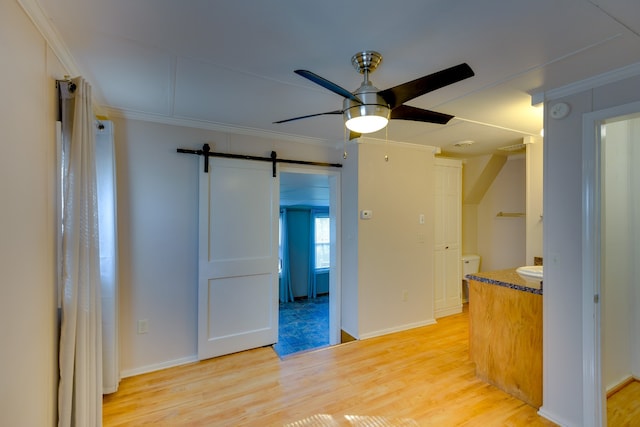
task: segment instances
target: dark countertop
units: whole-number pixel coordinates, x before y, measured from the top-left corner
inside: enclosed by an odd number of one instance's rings
[[[542,280],[539,283],[535,282],[526,281],[518,275],[515,268],[510,269],[475,273],[465,276],[466,279],[489,284],[506,287],[513,289],[540,295],[542,295]]]

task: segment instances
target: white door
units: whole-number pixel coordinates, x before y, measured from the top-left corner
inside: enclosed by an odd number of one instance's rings
[[[209,173],[201,173],[199,206],[199,272],[198,315],[198,359],[204,359],[276,343],[278,334],[278,234],[279,178],[272,177],[272,164],[265,162],[218,158],[210,158]]]
[[[462,308],[461,289],[460,245],[461,225],[460,217],[461,207],[461,167],[459,163],[449,165],[443,160],[437,160],[441,164],[436,164],[435,213],[435,245],[434,249],[435,261],[435,294],[434,305],[436,318],[445,316],[460,312]]]

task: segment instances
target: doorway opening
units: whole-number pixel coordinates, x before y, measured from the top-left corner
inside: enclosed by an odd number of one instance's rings
[[[338,299],[339,291],[339,247],[338,243],[339,217],[339,174],[331,171],[297,167],[293,168],[282,168],[280,174],[279,272],[280,288],[278,341],[273,347],[280,357],[337,344],[339,338]]]
[[[583,158],[584,209],[585,215],[583,255],[584,299],[583,303],[585,366],[584,420],[594,426],[615,425],[629,415],[628,408],[616,402],[617,397],[630,393],[637,393],[640,376],[640,340],[634,332],[640,324],[640,312],[637,308],[640,303],[640,292],[637,279],[640,257],[640,193],[640,174],[635,167],[640,158],[640,102],[585,115],[584,124],[586,146]]]

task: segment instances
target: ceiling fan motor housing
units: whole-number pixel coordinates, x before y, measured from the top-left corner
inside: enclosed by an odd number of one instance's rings
[[[345,123],[353,119],[360,117],[378,117],[384,120],[384,125],[390,119],[390,110],[389,106],[383,98],[378,94],[379,90],[374,86],[364,81],[361,86],[353,93],[363,102],[361,103],[345,97],[343,104],[343,116]]]

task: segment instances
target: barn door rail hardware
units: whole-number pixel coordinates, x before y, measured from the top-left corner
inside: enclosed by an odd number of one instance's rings
[[[195,150],[179,148],[177,150],[178,153],[194,154],[204,156],[204,173],[208,173],[209,169],[209,157],[218,157],[249,160],[272,162],[272,173],[273,177],[276,177],[276,163],[282,163],[320,166],[341,168],[343,164],[335,163],[316,162],[284,159],[277,158],[277,154],[275,151],[271,151],[270,157],[265,157],[245,155],[214,152],[210,151],[210,147],[209,144],[204,144],[201,150]]]

